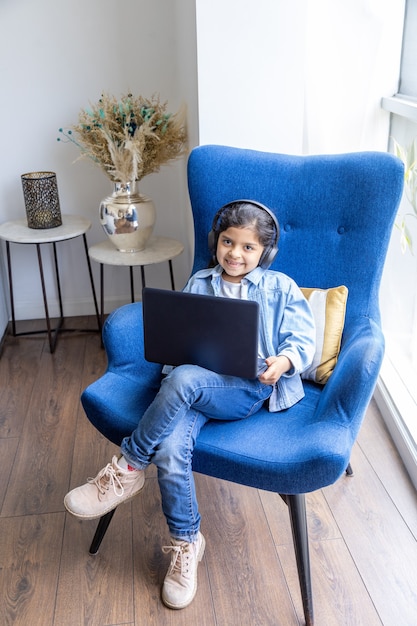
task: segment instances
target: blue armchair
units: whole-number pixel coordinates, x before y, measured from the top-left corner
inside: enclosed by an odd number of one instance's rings
[[[305,399],[278,416],[263,409],[247,421],[209,422],[199,434],[192,466],[196,472],[279,493],[288,505],[291,522],[306,625],[313,625],[313,610],[305,503],[305,494],[331,484],[340,478],[348,466],[352,448],[376,383],[384,349],[378,301],[379,286],[389,240],[403,186],[403,167],[400,161],[388,153],[367,152],[328,156],[290,156],[217,146],[201,146],[191,152],[188,167],[189,190],[195,226],[195,256],[193,272],[206,267],[209,261],[207,238],[215,211],[222,205],[237,198],[252,198],[270,207],[276,214],[281,226],[279,252],[272,267],[289,275],[302,287],[328,288],[346,284],[349,291],[341,350],[335,369],[325,386],[305,380]],[[141,333],[126,333],[125,328],[138,328],[141,324],[141,305],[137,303],[119,308],[108,317],[103,332],[103,340],[108,356],[108,370],[82,393],[82,403],[88,418],[101,433],[117,444],[134,429],[138,420],[157,392],[160,384],[161,366],[144,361]],[[96,552],[114,511],[101,519],[90,550]]]

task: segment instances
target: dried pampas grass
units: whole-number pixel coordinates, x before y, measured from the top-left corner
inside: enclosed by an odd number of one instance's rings
[[[175,114],[167,113],[167,103],[161,103],[158,95],[148,99],[130,94],[118,99],[111,95],[103,94],[99,101],[88,109],[81,110],[78,123],[68,130],[60,129],[65,139],[77,145],[81,152],[81,157],[88,157],[98,164],[111,180],[121,182],[138,181],[148,174],[159,171],[161,166],[184,155],[187,150],[187,135],[185,119],[185,106]]]

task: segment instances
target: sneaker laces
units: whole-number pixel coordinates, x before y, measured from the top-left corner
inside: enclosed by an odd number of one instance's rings
[[[172,544],[168,546],[163,546],[162,549],[163,553],[167,554],[172,551],[170,566],[167,575],[170,575],[177,571],[182,576],[188,573],[190,569],[189,564],[191,553],[190,555],[189,544],[186,542],[178,545]]]
[[[108,491],[111,486],[115,494],[115,495],[119,497],[123,496],[124,492],[124,487],[114,466],[112,463],[108,463],[97,475],[95,478],[88,478],[87,482],[91,484],[95,484],[97,488],[100,495],[105,495],[106,491]]]

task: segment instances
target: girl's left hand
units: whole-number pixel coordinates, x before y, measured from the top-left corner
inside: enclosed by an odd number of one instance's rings
[[[265,359],[265,362],[268,367],[259,377],[259,381],[264,384],[269,385],[274,385],[278,381],[282,374],[288,371],[292,368],[292,364],[289,358],[283,355],[281,356],[272,356]]]

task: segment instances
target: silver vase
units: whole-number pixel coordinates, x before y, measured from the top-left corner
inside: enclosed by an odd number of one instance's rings
[[[122,252],[137,252],[143,250],[153,231],[156,218],[156,213],[154,205],[151,199],[138,193],[136,189],[136,182],[114,182],[114,192],[100,202],[100,221],[103,228],[109,238],[117,249]]]

